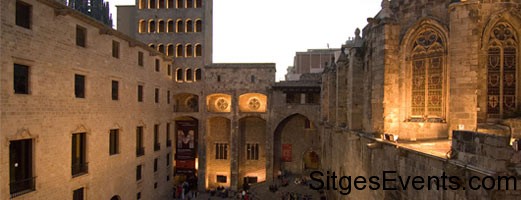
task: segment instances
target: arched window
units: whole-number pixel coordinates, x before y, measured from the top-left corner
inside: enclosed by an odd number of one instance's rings
[[[186,0],[186,8],[193,8],[193,1],[191,0]]]
[[[146,30],[146,21],[144,20],[140,20],[138,25],[139,33],[144,33],[148,32]]]
[[[188,19],[187,21],[186,19],[186,32],[193,32],[193,24],[192,20]]]
[[[517,107],[516,103],[517,79],[517,46],[518,42],[515,31],[510,24],[504,23],[497,23],[491,31],[488,43],[487,74],[487,118],[502,118],[511,115],[515,112]]]
[[[151,43],[148,45],[148,46],[154,49],[155,49],[155,44]]]
[[[174,54],[174,46],[172,44],[168,44],[167,47],[167,56],[173,56]]]
[[[197,8],[201,8],[202,6],[202,0],[196,0],[196,4],[195,7]]]
[[[202,22],[199,18],[197,21],[196,19],[196,23],[195,32],[202,32]]]
[[[152,9],[156,8],[156,0],[149,0],[149,8]]]
[[[160,10],[161,8],[165,8],[165,0],[158,0]]]
[[[169,33],[174,32],[174,24],[173,20],[169,19],[171,20],[168,20],[167,25],[167,32]]]
[[[195,56],[197,57],[202,56],[202,48],[200,44],[196,44],[195,47]]]
[[[442,37],[442,36],[437,30],[430,28],[425,28],[417,34],[412,43],[412,53],[411,65],[412,70],[411,109],[411,118],[444,118],[445,114],[445,82],[445,65],[446,61],[445,50],[445,42]]]
[[[154,20],[150,20],[149,23],[149,33],[155,33],[156,31],[156,26],[154,25],[156,25]]]
[[[176,57],[182,57],[183,55],[183,45],[179,44],[177,44],[176,47]]]
[[[193,81],[193,73],[192,69],[186,69],[186,74],[185,78],[186,76],[186,81]]]
[[[180,19],[178,19],[176,23],[176,32],[184,32],[183,21]]]
[[[174,8],[174,0],[167,0],[167,8]]]
[[[183,81],[183,70],[179,68],[176,70],[176,81],[180,82]]]
[[[157,49],[159,52],[164,53],[165,53],[165,46],[162,44],[158,44]]]
[[[200,81],[202,78],[202,73],[201,69],[196,69],[195,72],[195,79],[196,81]]]
[[[177,0],[176,3],[176,8],[183,8],[184,7],[183,4],[183,0]]]
[[[139,9],[145,9],[146,7],[146,0],[139,0]]]
[[[158,32],[160,33],[165,32],[165,24],[163,20],[159,20],[158,23]]]
[[[187,44],[185,48],[186,50],[186,57],[193,57],[193,48],[191,44]]]
[[[119,196],[118,195],[116,195],[114,196],[109,200],[121,200]]]

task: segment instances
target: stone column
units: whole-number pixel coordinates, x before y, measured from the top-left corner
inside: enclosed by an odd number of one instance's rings
[[[234,91],[231,98],[232,98],[232,104],[231,102],[232,108],[231,107],[232,117],[231,122],[230,143],[230,158],[231,164],[230,162],[231,170],[231,189],[233,190],[237,190],[239,181],[238,179],[239,173],[239,165],[238,161],[239,157],[239,133],[238,110],[238,100],[237,93],[238,92]]]

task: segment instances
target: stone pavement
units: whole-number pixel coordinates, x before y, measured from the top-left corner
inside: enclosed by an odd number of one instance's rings
[[[319,192],[310,188],[310,187],[306,185],[298,184],[298,185],[294,183],[295,178],[291,176],[290,180],[289,185],[285,187],[279,187],[277,192],[273,192],[269,191],[269,187],[270,183],[266,182],[256,184],[252,185],[250,191],[253,195],[253,200],[278,200],[285,199],[289,200],[289,197],[283,198],[283,196],[293,192],[295,194],[299,194],[300,197],[299,200],[306,200],[305,197],[310,200],[320,200],[320,196],[321,196]],[[234,199],[239,199],[238,197],[232,198],[225,198],[214,196],[212,196],[208,193],[200,193],[196,200],[203,200]]]

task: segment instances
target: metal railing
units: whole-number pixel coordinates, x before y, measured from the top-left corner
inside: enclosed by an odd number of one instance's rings
[[[138,147],[136,150],[136,156],[139,157],[144,155],[145,153],[145,148],[143,147]]]
[[[33,177],[25,179],[15,181],[10,183],[10,197],[13,198],[30,192],[35,191],[35,178],[37,177]]]
[[[72,176],[74,177],[82,175],[88,173],[88,163],[86,162],[84,163],[73,163],[71,167],[72,169]]]

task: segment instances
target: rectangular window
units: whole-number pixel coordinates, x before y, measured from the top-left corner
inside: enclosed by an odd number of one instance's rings
[[[137,195],[137,199],[140,200],[141,198],[141,192],[138,192]]]
[[[227,181],[227,176],[221,175],[217,175],[217,177],[216,178],[218,183],[226,183]]]
[[[83,187],[78,189],[77,189],[73,191],[73,200],[84,200],[84,189]]]
[[[119,98],[119,82],[114,80],[112,82],[112,93],[111,91],[112,96],[112,100],[118,100]]]
[[[142,165],[138,165],[136,168],[136,181],[140,181],[142,178]]]
[[[35,180],[33,176],[33,158],[32,154],[33,150],[32,143],[33,139],[27,139],[23,140],[10,141],[9,146],[9,182],[11,199],[12,198],[35,190]]]
[[[155,103],[159,103],[159,88],[155,88]]]
[[[172,75],[172,67],[169,63],[167,66],[167,75],[170,76]]]
[[[166,143],[167,147],[170,147],[172,142],[170,136],[170,123],[167,123],[166,126]]]
[[[86,28],[85,28],[81,26],[77,25],[76,28],[76,44],[77,46],[86,47],[86,32],[87,32]]]
[[[154,161],[154,172],[157,172],[158,168],[158,158],[155,158]]]
[[[24,65],[16,64],[14,64],[14,75],[13,80],[14,80],[13,84],[14,88],[14,92],[17,94],[28,94],[29,92],[29,67]]]
[[[111,131],[110,129],[109,144],[109,155],[114,155],[119,153],[119,129],[112,129]]]
[[[220,160],[227,160],[228,150],[228,144],[226,143],[216,143],[215,146],[216,151],[215,158],[215,159]]]
[[[155,71],[158,72],[160,71],[160,60],[159,59],[155,59]]]
[[[159,124],[155,124],[154,127],[154,151],[158,151],[160,150],[159,135]]]
[[[85,76],[83,75],[75,74],[75,97],[78,98],[85,98]]]
[[[167,104],[170,104],[170,98],[171,100],[170,96],[170,92],[168,89],[167,94]]]
[[[145,151],[143,145],[143,128],[142,126],[138,126],[136,129],[136,155],[137,157],[141,156],[145,154]]]
[[[119,58],[119,46],[120,46],[119,42],[115,41],[112,41],[112,56],[115,58]]]
[[[86,160],[86,133],[76,133],[72,135],[72,152],[71,150],[72,156],[72,164],[71,162],[72,168],[72,177],[77,176],[88,173],[88,166]]]
[[[138,98],[138,102],[143,102],[143,87],[142,85],[138,85],[138,89],[137,94],[138,92],[137,96]]]
[[[139,66],[143,66],[144,64],[144,53],[140,51],[138,53],[138,64]]]
[[[16,1],[16,17],[15,22],[16,20],[16,25],[29,29],[31,28],[32,7],[31,5],[21,1]]]
[[[286,93],[286,103],[291,104],[300,104],[301,102],[301,95],[300,93],[292,92],[288,92],[290,93]]]
[[[247,144],[246,155],[247,153],[247,160],[259,160],[259,144],[253,144],[249,143],[251,144]]]
[[[171,158],[171,154],[169,153],[167,153],[166,158],[166,165],[167,167],[170,166]]]
[[[306,118],[304,122],[304,128],[307,129],[311,129],[311,121],[310,120]]]

